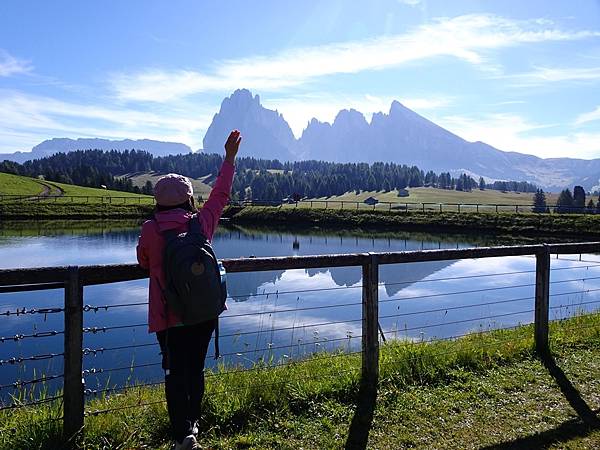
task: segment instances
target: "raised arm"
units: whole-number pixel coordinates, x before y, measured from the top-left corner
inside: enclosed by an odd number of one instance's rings
[[[230,134],[225,144],[225,158],[209,197],[199,212],[203,230],[207,238],[211,241],[224,208],[227,204],[230,198],[230,194],[235,170],[234,164],[241,140],[241,136],[239,130],[234,130]]]

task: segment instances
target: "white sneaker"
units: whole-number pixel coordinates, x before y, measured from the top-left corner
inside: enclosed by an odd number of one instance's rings
[[[184,438],[184,440],[180,443],[176,442],[175,445],[174,450],[195,450],[200,449],[200,447],[197,442],[196,437],[192,434]]]

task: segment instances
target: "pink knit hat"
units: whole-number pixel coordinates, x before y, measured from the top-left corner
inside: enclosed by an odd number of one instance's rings
[[[159,179],[154,187],[154,196],[158,205],[165,206],[175,206],[183,203],[193,196],[193,188],[191,183],[187,177],[176,174],[169,174]]]

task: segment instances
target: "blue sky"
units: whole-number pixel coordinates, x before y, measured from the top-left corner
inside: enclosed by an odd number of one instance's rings
[[[25,151],[43,140],[54,137],[146,138],[182,142],[199,149],[205,132],[222,99],[237,88],[247,88],[260,95],[263,104],[282,113],[298,137],[311,117],[331,122],[339,109],[353,107],[369,117],[373,112],[387,111],[393,98],[469,141],[481,140],[503,150],[535,154],[542,157],[600,157],[600,0],[556,1],[392,0],[348,1],[238,1],[216,2],[189,0],[152,1],[148,0],[66,1],[22,0],[0,2],[0,152]]]

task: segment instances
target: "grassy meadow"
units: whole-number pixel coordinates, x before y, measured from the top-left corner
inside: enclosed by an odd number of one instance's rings
[[[374,208],[363,203],[366,198],[373,197],[383,203],[408,203],[408,209],[421,209],[421,203],[449,204],[443,207],[443,211],[458,211],[456,204],[462,204],[461,211],[476,211],[475,206],[466,206],[478,204],[491,206],[478,208],[482,211],[488,211],[495,212],[495,205],[505,205],[498,208],[500,212],[515,212],[514,205],[533,205],[533,193],[503,192],[489,189],[483,190],[476,189],[470,192],[424,187],[406,189],[410,195],[399,198],[397,189],[388,192],[380,191],[362,191],[358,194],[353,191],[339,196],[324,197],[308,199],[314,201],[312,207],[325,207],[325,201],[332,202],[327,205],[328,208],[342,208],[341,204],[337,204],[334,202],[360,202],[358,209]],[[558,194],[546,193],[546,201],[549,206],[554,205],[558,197]],[[439,205],[426,205],[425,210],[439,211]],[[375,205],[375,209],[389,209],[389,205],[385,204]],[[357,207],[349,203],[343,206],[345,208]],[[530,208],[522,207],[519,211],[529,211]],[[311,206],[305,203],[298,206]]]
[[[94,188],[62,183],[4,173],[0,173],[0,195],[52,196],[53,198],[48,201],[72,201],[75,199],[55,199],[54,197],[59,196],[70,197],[68,196],[90,197],[90,200],[96,200],[100,197],[117,197],[140,198],[141,200],[152,201],[152,196],[143,195],[127,192],[98,188]],[[75,201],[86,201],[84,199]]]

